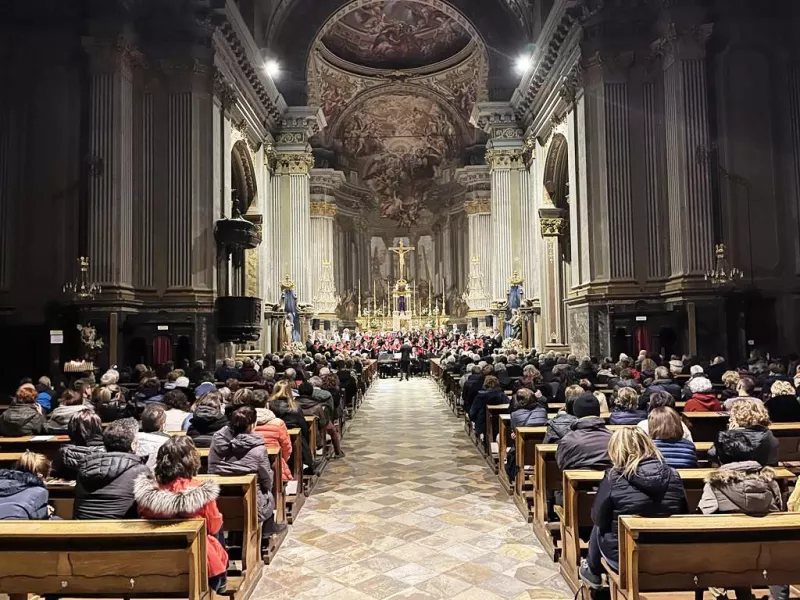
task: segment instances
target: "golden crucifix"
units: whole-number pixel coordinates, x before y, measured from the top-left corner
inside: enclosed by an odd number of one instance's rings
[[[400,276],[398,280],[405,281],[405,255],[411,251],[415,250],[415,247],[409,247],[405,246],[403,240],[401,239],[397,247],[390,247],[389,250],[395,253],[399,256],[399,264]]]

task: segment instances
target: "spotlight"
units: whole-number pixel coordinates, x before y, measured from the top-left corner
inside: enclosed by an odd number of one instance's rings
[[[514,66],[515,71],[519,76],[523,76],[528,70],[531,66],[532,62],[532,55],[526,54],[521,54],[516,60]]]
[[[271,78],[276,79],[280,72],[280,67],[279,63],[275,60],[270,59],[265,62],[265,71]]]

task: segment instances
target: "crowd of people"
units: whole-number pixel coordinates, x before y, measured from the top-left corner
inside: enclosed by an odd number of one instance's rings
[[[664,516],[688,513],[689,508],[683,484],[675,469],[697,467],[698,460],[688,421],[676,410],[677,402],[685,402],[682,412],[728,411],[729,423],[708,452],[709,459],[721,467],[708,476],[698,510],[704,514],[725,513],[765,514],[782,510],[800,511],[800,489],[796,487],[785,508],[772,469],[778,465],[778,441],[768,427],[773,422],[800,422],[800,366],[796,360],[768,360],[755,352],[746,364],[731,368],[721,356],[708,362],[689,356],[666,359],[643,352],[635,359],[622,354],[617,361],[607,358],[601,362],[564,355],[499,352],[489,355],[472,349],[450,352],[443,357],[443,368],[459,379],[463,405],[478,436],[485,434],[486,405],[508,404],[512,426],[546,426],[545,443],[557,443],[556,460],[560,469],[589,469],[606,471],[592,508],[593,527],[587,556],[580,569],[581,580],[592,589],[602,588],[603,562],[618,571],[618,516],[623,515]],[[505,468],[510,479],[515,478],[516,456],[512,445]],[[771,586],[772,600],[788,599],[789,586]],[[554,493],[548,499],[551,518],[556,519],[553,506],[562,500]],[[737,600],[751,599],[750,589],[735,589]],[[549,404],[564,403],[564,408],[549,417]],[[632,425],[612,432],[607,424]],[[597,389],[599,385],[612,390],[609,396]],[[722,599],[725,590],[711,590]]]
[[[256,474],[258,483],[257,504],[264,542],[287,527],[274,521],[273,477],[282,477],[285,482],[315,471],[316,449],[309,446],[311,437],[305,416],[316,415],[322,440],[329,436],[334,448],[334,458],[342,458],[339,424],[342,413],[365,383],[359,375],[366,368],[361,355],[302,352],[241,361],[224,360],[210,373],[199,361],[192,370],[169,366],[162,381],[157,372],[139,364],[132,371],[129,385],[121,384],[121,372],[111,368],[96,380],[89,374],[56,393],[47,377],[21,383],[10,405],[0,415],[0,436],[13,437],[42,434],[64,434],[70,442],[59,447],[55,460],[27,451],[13,469],[0,469],[0,519],[49,519],[52,515],[45,480],[53,478],[75,482],[74,519],[175,518],[204,517],[209,538],[207,562],[210,583],[216,591],[225,590],[228,558],[222,528],[222,517],[215,503],[220,488],[215,482],[196,478],[201,462],[196,448],[208,448],[208,473],[222,475]],[[303,474],[291,471],[292,446],[288,429],[301,429]],[[265,447],[281,447],[281,473],[273,473]]]

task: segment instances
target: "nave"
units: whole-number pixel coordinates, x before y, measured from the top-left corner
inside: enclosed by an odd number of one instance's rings
[[[330,463],[272,564],[268,566],[252,598],[275,600],[325,597],[330,600],[413,599],[446,598],[450,600],[540,599],[555,600],[572,598],[553,561],[545,555],[532,532],[464,432],[461,423],[451,413],[431,379],[413,379],[409,382],[378,378],[344,439],[346,459]]]

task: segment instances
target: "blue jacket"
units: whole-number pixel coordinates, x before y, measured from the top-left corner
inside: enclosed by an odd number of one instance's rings
[[[697,468],[697,459],[695,446],[693,442],[684,439],[676,440],[664,440],[654,439],[654,443],[662,455],[666,464],[673,468]]]
[[[542,407],[538,407],[531,409],[520,408],[511,412],[511,423],[514,428],[519,427],[545,426],[548,422],[547,410]]]
[[[617,407],[614,407],[609,417],[608,423],[612,425],[637,425],[641,420],[646,420],[648,415],[646,411],[621,409]]]
[[[476,432],[479,436],[485,433],[486,406],[490,405],[509,404],[509,399],[501,389],[481,389],[478,393],[473,402],[469,412],[470,420],[474,423]]]
[[[39,391],[36,398],[36,403],[42,406],[45,412],[49,412],[52,407],[52,395],[45,391]]]
[[[7,469],[0,469],[0,520],[49,520],[48,503],[49,495],[45,483],[35,475],[26,472]]]

